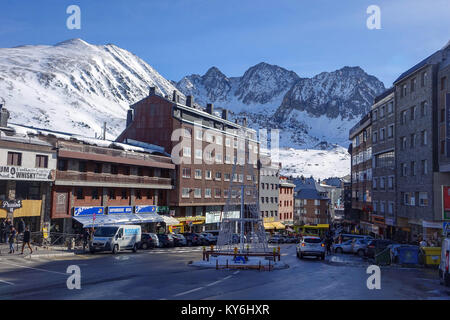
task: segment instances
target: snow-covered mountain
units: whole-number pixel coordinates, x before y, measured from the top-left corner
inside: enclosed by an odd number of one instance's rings
[[[176,88],[148,64],[133,54],[112,44],[104,45],[92,45],[80,39],[73,39],[50,46],[39,45],[0,49],[0,98],[11,112],[11,122],[92,136],[102,132],[103,121],[107,122],[108,138],[115,138],[124,128],[126,115],[129,105],[147,96],[150,86],[156,86],[161,94],[171,94]]]
[[[261,63],[248,69],[242,77],[227,77],[216,67],[210,68],[205,75],[201,76],[196,74],[184,77],[176,85],[179,90],[187,95],[193,95],[198,103],[205,104],[211,102],[220,108],[228,108],[234,117],[247,117],[251,126],[258,128],[277,128],[281,130],[280,139],[280,145],[285,147],[304,148],[332,148],[336,143],[345,147],[348,143],[348,131],[370,107],[374,97],[385,90],[383,83],[373,76],[367,74],[359,67],[346,67],[333,72],[324,72],[312,78],[301,78],[295,73],[274,65]]]

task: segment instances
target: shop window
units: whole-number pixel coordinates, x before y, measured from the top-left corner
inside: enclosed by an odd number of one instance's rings
[[[7,159],[7,165],[14,166],[21,166],[22,164],[22,153],[12,152],[8,152]]]
[[[48,156],[44,155],[36,155],[35,167],[38,168],[48,168]]]

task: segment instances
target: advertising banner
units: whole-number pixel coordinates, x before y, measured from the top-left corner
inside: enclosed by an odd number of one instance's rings
[[[151,205],[144,205],[140,206],[135,206],[135,213],[141,213],[139,214],[146,213],[156,213],[157,211],[157,206]]]
[[[105,213],[105,208],[103,207],[74,207],[74,216],[87,216],[96,214],[97,215],[104,215]]]
[[[450,220],[450,186],[443,186],[443,219],[446,220]]]
[[[51,169],[33,168],[20,167],[12,166],[0,166],[0,179],[15,180],[38,181],[52,181],[53,179]]]
[[[108,208],[108,214],[131,214],[133,211],[133,207],[131,206],[111,206],[109,207]]]

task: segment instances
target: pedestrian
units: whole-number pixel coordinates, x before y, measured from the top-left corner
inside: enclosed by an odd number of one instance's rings
[[[89,228],[85,228],[83,234],[83,251],[85,251],[87,246],[89,245],[89,243],[91,236],[90,238],[90,233]]]
[[[23,254],[25,246],[26,245],[28,245],[28,247],[30,250],[30,254],[34,253],[33,252],[33,251],[30,244],[31,240],[31,232],[29,230],[29,226],[25,227],[25,230],[23,234],[23,242],[21,254]]]
[[[5,238],[4,238],[6,226],[5,220],[2,220],[1,224],[0,222],[0,243],[4,243]]]
[[[16,235],[17,233],[14,227],[15,226],[11,226],[10,228],[9,239],[8,238],[10,249],[10,254],[15,252],[14,245],[16,239]]]
[[[25,230],[25,223],[23,219],[24,218],[21,218],[18,225],[18,235],[22,234]]]
[[[4,240],[4,241],[2,242],[7,243],[9,238],[10,228],[11,225],[9,220],[7,219],[5,223]]]
[[[332,239],[331,236],[328,236],[326,240],[326,246],[327,254],[331,254]]]

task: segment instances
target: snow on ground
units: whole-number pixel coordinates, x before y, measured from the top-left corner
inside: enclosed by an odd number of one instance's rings
[[[342,147],[336,147],[335,149],[329,150],[295,149],[291,148],[279,149],[279,158],[282,164],[281,174],[288,176],[298,177],[302,175],[309,178],[311,175],[315,178],[325,179],[331,177],[342,177],[350,174],[350,164],[351,158],[346,149]]]

